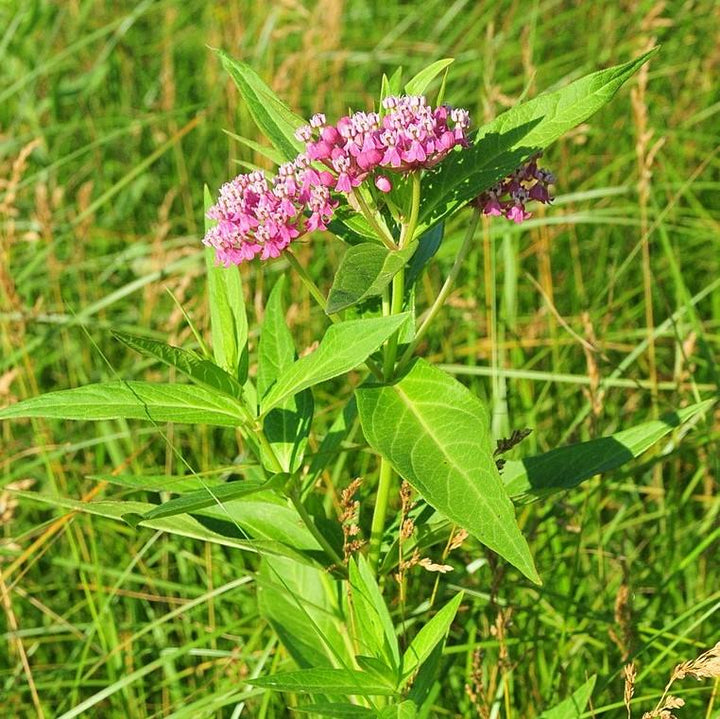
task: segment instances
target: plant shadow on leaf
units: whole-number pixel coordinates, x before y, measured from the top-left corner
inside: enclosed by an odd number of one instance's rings
[[[516,463],[517,467],[513,472],[517,477],[505,477],[506,489],[515,500],[521,487],[520,496],[525,496],[527,501],[542,498],[562,490],[572,489],[590,477],[616,468],[635,458],[638,453],[631,450],[614,436],[609,436],[578,444],[558,448],[540,455],[525,458]],[[660,421],[670,429],[680,426],[684,422],[676,412],[662,417]]]
[[[471,138],[472,145],[461,152],[455,152],[434,172],[428,174],[423,182],[423,195],[425,201],[421,214],[421,225],[426,230],[432,227],[460,206],[468,202],[519,167],[522,163],[542,149],[535,146],[515,146],[544,119],[540,116],[503,133],[493,132]]]
[[[255,539],[251,536],[235,523],[214,517],[198,514],[190,514],[194,519],[205,528],[210,530],[225,537],[252,541]],[[298,549],[290,546],[289,550],[295,556],[302,555],[309,564],[315,564],[319,567],[324,567],[326,562],[326,556],[322,550]],[[267,540],[258,540],[260,543]]]

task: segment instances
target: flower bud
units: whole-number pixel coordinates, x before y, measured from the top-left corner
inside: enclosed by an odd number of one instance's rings
[[[378,175],[375,179],[375,185],[381,192],[386,193],[390,192],[392,189],[392,184],[388,177],[382,175]]]

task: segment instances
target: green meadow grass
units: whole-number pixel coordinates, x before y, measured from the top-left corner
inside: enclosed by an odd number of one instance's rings
[[[446,97],[482,122],[519,100],[662,45],[650,65],[601,112],[549,149],[543,160],[559,177],[556,202],[521,227],[488,221],[425,351],[487,399],[497,437],[526,426],[534,430],[519,451],[528,453],[611,433],[717,394],[720,341],[720,94],[720,22],[712,1],[656,3],[373,1],[257,2],[38,0],[0,4],[0,405],[47,391],[113,378],[161,378],[167,372],[135,356],[109,335],[112,328],[192,345],[193,337],[179,305],[201,329],[209,326],[201,251],[203,182],[215,189],[247,163],[265,162],[226,133],[258,137],[211,48],[216,47],[250,63],[300,115],[322,110],[330,117],[372,104],[383,74],[401,65],[411,74],[439,57],[454,57]],[[720,640],[718,411],[682,429],[624,469],[592,480],[566,495],[518,511],[545,585],[538,589],[470,543],[453,555],[449,590],[462,585],[467,595],[447,643],[445,680],[430,717],[478,716],[468,684],[499,717],[532,718],[598,674],[590,717],[624,717],[622,667],[634,657],[638,670],[635,716],[652,709],[674,665]],[[284,667],[288,660],[271,628],[257,616],[255,558],[236,551],[54,508],[0,493],[0,706],[7,717],[287,717],[289,699],[251,688],[244,679]],[[134,492],[92,478],[106,473],[179,473],[177,451],[200,472],[234,463],[238,448],[232,431],[167,425],[158,429],[121,421],[87,424],[26,420],[0,425],[0,484],[73,499],[132,497]],[[314,341],[323,319],[296,278],[291,278],[289,317],[300,349]],[[720,717],[719,684],[686,680],[673,689],[687,704],[678,717]],[[343,246],[325,235],[304,246],[299,254],[327,290]],[[437,293],[462,236],[463,216],[453,224],[420,291],[420,303]],[[280,259],[261,274],[256,266],[242,268],[249,306],[261,313],[270,286],[289,266]],[[429,600],[435,577],[417,568],[409,580],[409,596]],[[338,488],[375,469],[370,462],[338,472]],[[331,405],[339,385],[321,387]],[[372,510],[367,481],[363,517]]]

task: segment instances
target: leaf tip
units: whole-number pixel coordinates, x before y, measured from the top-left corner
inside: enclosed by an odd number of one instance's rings
[[[139,525],[145,518],[142,514],[134,512],[130,512],[121,515],[122,520],[126,522],[130,526],[134,529],[137,529]]]

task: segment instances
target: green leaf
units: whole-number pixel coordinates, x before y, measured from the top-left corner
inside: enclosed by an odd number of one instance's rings
[[[673,430],[711,407],[717,400],[711,399],[677,411],[658,420],[650,421],[612,435],[555,449],[537,456],[507,461],[502,474],[505,487],[511,497],[520,502],[531,502],[559,491],[570,489],[596,474],[610,471],[638,456]]]
[[[276,457],[285,472],[294,473],[301,465],[307,443],[314,410],[312,393],[308,389],[286,399],[265,416],[263,422],[264,431]],[[286,279],[282,275],[273,288],[267,301],[258,351],[258,368],[257,387],[261,411],[264,404],[264,397],[277,380],[295,361],[295,349],[292,336],[286,324],[282,296]],[[272,472],[276,466],[262,449],[263,465]]]
[[[25,400],[0,410],[0,419],[19,417],[41,417],[80,420],[103,420],[119,418],[138,419],[160,423],[168,421],[193,424],[206,424],[233,427],[243,424],[242,407],[238,400],[193,385],[167,384],[130,381],[92,384],[77,388],[52,392]]]
[[[302,668],[332,667],[339,664],[348,666],[352,665],[351,644],[348,639],[342,611],[338,603],[343,594],[338,581],[329,576],[327,572],[289,560],[275,558],[262,563],[258,579],[258,604],[261,615],[270,623],[293,660]]]
[[[394,669],[387,665],[384,661],[373,656],[357,655],[355,659],[359,668],[364,671],[374,676],[383,683],[387,684],[389,688],[395,689],[397,682],[397,673]]]
[[[151,339],[113,331],[113,336],[127,346],[136,351],[154,358],[169,366],[176,368],[198,384],[212,390],[216,390],[232,397],[240,398],[242,394],[242,387],[237,379],[210,361],[199,358],[192,353],[180,348],[176,347]]]
[[[593,691],[596,681],[596,676],[594,675],[568,698],[552,708],[543,712],[537,719],[579,719],[583,716]]]
[[[377,716],[372,710],[358,705],[345,703],[328,702],[326,703],[317,703],[293,707],[294,712],[308,713],[312,713],[337,719],[341,719],[345,717],[364,717],[373,718]]]
[[[241,384],[245,382],[247,375],[248,356],[247,351],[248,326],[241,280],[238,267],[221,267],[216,264],[214,248],[207,247],[205,251],[211,324],[212,347],[216,364],[233,376],[237,376]],[[205,213],[213,203],[208,187],[205,185],[204,192]],[[206,218],[206,231],[216,223]]]
[[[399,271],[403,269],[418,247],[416,242],[409,247],[398,251],[391,251],[380,245],[369,243],[364,243],[349,247],[345,254],[336,273],[328,298],[326,310],[327,314],[334,314],[367,298],[380,295]]]
[[[394,690],[367,673],[347,669],[327,668],[310,669],[276,674],[255,679],[246,679],[247,683],[276,690],[298,693],[333,693],[365,696],[386,695],[394,695]]]
[[[141,522],[142,526],[173,534],[203,541],[208,541],[225,546],[274,557],[276,562],[278,558],[288,558],[297,563],[314,564],[313,560],[306,553],[272,540],[249,540],[239,532],[236,526],[227,520],[210,523],[203,522],[203,518],[186,515],[179,515]],[[105,500],[88,502],[30,492],[15,491],[14,494],[25,499],[56,507],[125,522],[123,518],[125,514],[144,514],[156,506],[146,502]]]
[[[380,109],[381,115],[384,111],[382,104],[382,100],[390,96],[400,95],[402,91],[402,66],[396,68],[392,75],[389,78],[383,73],[381,89],[381,101]]]
[[[415,719],[417,716],[417,708],[414,702],[409,700],[407,700],[399,704],[383,708],[378,715],[378,719]]]
[[[425,624],[412,641],[403,656],[402,673],[402,679],[405,683],[431,654],[435,647],[445,640],[463,597],[464,593],[460,592],[441,609],[429,622]]]
[[[221,506],[215,504],[198,511],[198,514],[207,519],[206,524],[231,522],[241,528],[244,535],[256,540],[268,540],[280,543],[314,556],[321,560],[324,556],[319,544],[301,520],[296,509],[289,504],[287,499],[273,492],[259,492],[249,497],[228,502]]]
[[[224,67],[235,83],[255,123],[276,149],[280,151],[287,162],[293,159],[303,150],[303,144],[295,138],[294,133],[297,128],[305,124],[303,119],[290,110],[264,82],[248,64],[234,59],[219,49],[218,54]]]
[[[284,160],[283,154],[274,148],[264,145],[263,145],[251,139],[224,129],[225,134],[262,156],[268,159],[273,163],[277,165],[283,164]]]
[[[94,474],[87,477],[89,479],[106,482],[129,489],[140,490],[152,492],[163,492],[182,493],[194,491],[201,489],[205,486],[215,487],[226,483],[226,478],[218,474],[180,475],[128,475]]]
[[[540,582],[528,546],[516,523],[513,506],[505,491],[494,461],[485,407],[467,388],[442,371],[420,359],[415,361],[406,375],[391,385],[366,384],[355,391],[363,430],[369,444],[392,464],[399,474],[414,486],[427,502],[510,562],[533,581]]]
[[[454,58],[444,58],[433,63],[416,74],[405,86],[405,93],[409,95],[423,95],[428,86],[434,78],[454,62]]]
[[[372,572],[364,556],[359,555],[349,561],[349,579],[351,590],[352,609],[355,619],[354,625],[359,646],[363,652],[368,652],[391,667],[391,672],[399,670],[400,660],[398,644],[391,617]]]
[[[405,280],[407,288],[412,288],[427,264],[437,252],[444,237],[444,223],[441,222],[425,233],[419,238],[417,250],[410,260],[406,274]]]
[[[443,644],[438,644],[432,651],[414,676],[411,688],[407,695],[417,706],[424,707],[425,703],[434,687],[437,685],[440,678],[440,667],[443,656]],[[424,712],[422,716],[428,716]]]
[[[338,455],[341,450],[342,444],[348,437],[357,417],[357,407],[353,396],[341,411],[337,413],[334,421],[312,458],[305,486],[309,486],[315,482],[320,475]]]
[[[653,50],[627,63],[588,75],[555,92],[544,93],[527,102],[519,104],[478,130],[470,148],[453,153],[436,171],[425,176],[422,189],[423,203],[420,213],[419,231],[427,230],[514,170],[534,154],[545,148],[569,130],[586,120],[610,100],[621,86],[654,54]]]
[[[353,320],[333,325],[328,329],[316,350],[310,354],[298,360],[283,373],[267,395],[261,407],[264,413],[277,406],[287,398],[305,389],[349,371],[359,366],[408,320],[406,314],[387,317]]]
[[[277,379],[295,360],[295,348],[292,335],[286,323],[282,297],[285,285],[285,276],[281,275],[271,291],[266,304],[264,317],[258,347],[258,363],[257,386],[258,393],[261,403],[264,396]]]
[[[225,502],[246,497],[261,491],[281,486],[287,481],[289,475],[279,474],[266,481],[249,480],[229,482],[215,487],[208,486],[168,501],[141,515],[133,515],[127,514],[123,517],[134,526],[143,521],[189,513],[215,505],[221,505]]]

